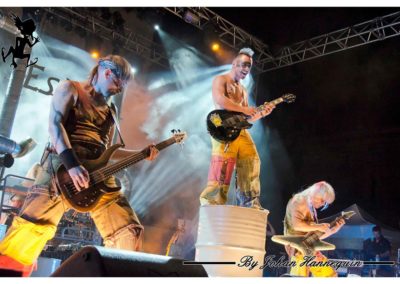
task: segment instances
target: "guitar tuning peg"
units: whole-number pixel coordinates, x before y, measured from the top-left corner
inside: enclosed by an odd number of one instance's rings
[[[176,131],[179,133],[182,131],[179,129]]]
[[[175,129],[172,129],[171,132],[172,133],[174,134],[176,131]]]

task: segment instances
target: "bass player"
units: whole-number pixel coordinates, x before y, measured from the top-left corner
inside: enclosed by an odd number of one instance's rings
[[[97,65],[91,71],[87,81],[80,82],[74,81],[64,81],[59,84],[52,98],[49,121],[49,129],[52,146],[49,154],[44,156],[35,181],[29,192],[19,217],[15,218],[12,225],[5,238],[0,244],[0,268],[22,271],[25,276],[30,275],[37,259],[47,241],[54,237],[59,222],[63,215],[69,208],[57,191],[54,182],[54,172],[61,163],[65,166],[77,190],[85,190],[89,185],[89,173],[82,165],[82,160],[90,160],[98,158],[111,144],[115,129],[118,125],[114,118],[116,118],[114,105],[109,106],[112,96],[123,93],[124,89],[131,78],[131,66],[123,57],[116,55],[109,55],[99,60]],[[143,227],[127,200],[119,190],[103,195],[98,203],[90,213],[107,247],[131,250],[141,250]],[[130,150],[118,149],[112,158],[116,160],[123,158],[136,151]],[[153,146],[149,146],[149,153],[148,160],[154,160],[158,154],[158,150]],[[118,187],[114,177],[110,177],[105,183],[110,187]]]

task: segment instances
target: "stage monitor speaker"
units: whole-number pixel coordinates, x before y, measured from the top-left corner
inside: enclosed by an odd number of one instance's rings
[[[64,261],[64,263],[50,276],[55,277],[102,277],[106,276],[113,277],[207,277],[207,273],[201,265],[183,265],[183,260],[157,255],[123,250],[113,249],[95,246],[86,246]]]
[[[3,269],[0,268],[0,277],[22,277],[22,272],[13,270]]]

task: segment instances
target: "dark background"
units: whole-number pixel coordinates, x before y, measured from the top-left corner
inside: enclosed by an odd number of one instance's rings
[[[399,229],[400,195],[398,187],[400,156],[398,147],[400,138],[400,116],[398,110],[400,84],[398,80],[400,36],[387,39],[261,74],[256,77],[258,87],[253,95],[258,104],[289,92],[297,96],[296,103],[289,105],[279,106],[269,117],[263,120],[267,136],[257,145],[262,161],[261,183],[262,187],[262,205],[271,211],[270,221],[280,233],[286,204],[292,194],[317,181],[325,180],[332,184],[337,194],[335,203],[321,214],[321,218],[335,213],[355,203],[387,226]],[[265,42],[275,55],[282,47],[399,11],[397,7],[377,8],[325,8],[301,7],[285,8],[255,7],[210,7],[213,11],[232,23]],[[201,31],[162,8],[112,8],[135,16],[148,24],[150,31],[153,24],[158,23],[166,32],[199,50],[209,57],[209,64],[219,65],[229,63],[214,58],[208,46],[212,37],[209,31]],[[136,76],[140,78],[158,70],[158,66],[151,65]],[[138,26],[130,26],[132,30],[144,33]],[[156,32],[152,31],[154,40],[161,42]]]
[[[257,91],[257,100],[259,104],[288,92],[296,94],[298,99],[294,104],[277,108],[263,123],[279,135],[282,146],[278,145],[271,134],[262,152],[264,157],[262,171],[262,202],[271,212],[270,218],[274,226],[281,227],[279,220],[284,213],[286,202],[294,192],[319,180],[325,180],[331,183],[336,191],[336,202],[320,216],[330,215],[356,203],[384,224],[399,229],[400,195],[398,186],[400,158],[399,144],[400,140],[400,116],[398,112],[400,84],[398,79],[400,56],[399,52],[400,40],[398,37],[341,52],[262,74],[259,79],[259,87]],[[399,10],[391,8],[262,8],[256,9],[230,8],[212,9],[270,45],[271,50],[277,50],[284,46],[392,13]],[[265,164],[265,157],[273,164]],[[275,173],[270,173],[271,167]]]
[[[263,123],[267,130],[267,136],[264,144],[257,143],[262,162],[261,184],[262,188],[262,204],[271,211],[270,220],[275,228],[280,231],[287,201],[292,194],[319,180],[325,180],[332,184],[336,191],[336,201],[325,211],[321,213],[321,217],[333,214],[355,203],[388,226],[399,229],[400,195],[398,187],[400,158],[399,144],[400,138],[400,116],[398,111],[400,84],[398,79],[400,57],[399,52],[400,38],[394,37],[287,67],[264,73],[257,77],[258,87],[254,95],[258,104],[271,100],[285,93],[294,93],[298,99],[293,105],[279,106]],[[239,7],[221,8],[212,7],[211,9],[222,17],[260,39],[269,46],[271,52],[277,54],[282,47],[396,12],[398,8],[272,8],[265,7],[247,8]],[[163,29],[175,33],[179,26],[179,33],[187,42],[203,48],[206,54],[208,44],[204,33],[173,15],[161,11]],[[203,33],[203,41],[198,39]]]

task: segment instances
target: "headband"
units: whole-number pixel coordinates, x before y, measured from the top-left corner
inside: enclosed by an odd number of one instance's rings
[[[121,78],[122,73],[120,68],[113,62],[109,60],[105,59],[100,59],[98,63],[98,64],[104,68],[108,68],[109,69],[119,78]]]

